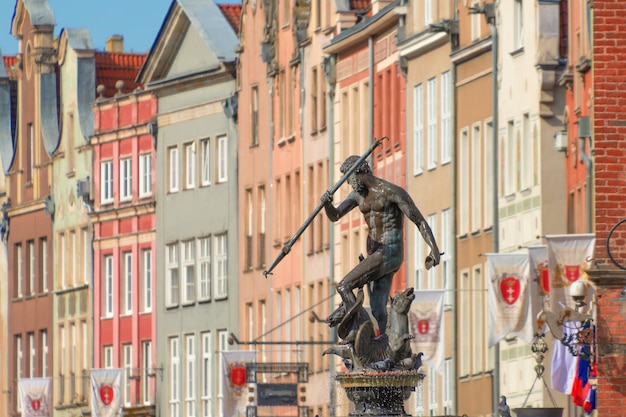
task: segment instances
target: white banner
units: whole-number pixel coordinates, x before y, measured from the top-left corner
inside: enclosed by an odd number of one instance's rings
[[[414,337],[411,341],[411,346],[413,353],[423,352],[422,360],[438,372],[440,373],[444,370],[442,366],[444,359],[444,331],[443,308],[445,291],[441,290],[420,290],[415,292],[415,298],[411,306],[409,313],[409,331]]]
[[[121,389],[122,369],[117,368],[113,369],[91,369],[91,405],[93,417],[113,417],[122,415],[122,393]]]
[[[492,254],[487,254],[488,307],[489,347],[493,346],[506,336],[512,334],[519,337],[526,343],[531,343],[533,338],[533,322],[530,295],[529,258],[528,254]]]
[[[569,290],[571,285],[580,279],[587,280],[588,278],[585,270],[591,268],[591,260],[594,255],[595,247],[595,234],[579,234],[577,235],[552,235],[546,236],[548,251],[549,268],[551,276],[550,289],[550,309],[554,312],[558,311],[565,305],[575,307],[573,301],[569,295]]]
[[[227,392],[224,393],[224,417],[231,417],[237,414],[245,414],[246,410],[246,399],[247,377],[245,368],[246,364],[255,362],[256,356],[256,351],[222,351],[223,361],[223,386],[227,388]]]
[[[541,310],[548,307],[547,305],[550,288],[550,277],[547,246],[542,245],[538,246],[527,246],[530,265],[529,267],[531,283],[531,304],[532,312],[531,317],[536,317]]]
[[[21,403],[21,413],[22,417],[50,417],[51,415],[50,395],[51,389],[51,378],[23,378],[19,379],[18,386],[19,396]]]

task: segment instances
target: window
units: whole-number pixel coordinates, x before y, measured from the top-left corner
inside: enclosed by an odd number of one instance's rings
[[[198,239],[198,264],[199,268],[198,272],[199,298],[201,300],[210,300],[211,296],[211,284],[210,280],[211,274],[211,262],[210,237],[205,237]]]
[[[141,283],[141,304],[143,312],[150,312],[152,309],[152,249],[143,249],[141,252],[142,260]]]
[[[284,338],[283,340],[292,341],[291,326],[291,318],[294,317],[291,313],[291,291],[287,288],[284,292],[284,301],[285,305],[284,310],[284,315],[287,319],[284,326],[285,329]],[[290,357],[291,351],[288,349],[284,349],[285,358],[284,356],[284,362],[290,362]]]
[[[120,159],[120,201],[128,201],[132,199],[132,158],[128,157]]]
[[[34,295],[36,291],[36,271],[35,250],[35,246],[34,241],[28,241],[28,249],[29,267],[28,271],[29,277],[29,288],[28,290],[30,295]]]
[[[311,75],[311,97],[310,95],[311,101],[311,133],[317,133],[318,127],[318,72],[317,67],[313,67]]]
[[[179,345],[179,341],[178,337],[170,338],[170,401],[169,399],[170,407],[170,417],[180,417],[180,368]]]
[[[23,353],[22,338],[20,334],[15,337],[16,357],[15,355],[16,365],[16,380],[19,381],[23,376]],[[18,411],[21,411],[21,398],[19,397],[19,393],[16,393],[16,398]]]
[[[533,173],[534,169],[533,150],[533,144],[532,140],[529,113],[523,114],[522,127],[521,161],[521,172],[522,176],[521,185],[521,189],[529,189],[533,184]]]
[[[195,417],[195,387],[196,383],[195,378],[196,358],[195,353],[195,334],[185,336],[186,353],[185,364],[185,395],[186,417]]]
[[[89,344],[90,339],[90,335],[88,331],[88,327],[86,321],[81,321],[81,341],[80,345],[82,348],[82,365],[81,369],[85,372],[89,369],[89,362],[90,354],[91,350]],[[88,388],[84,387],[84,391]],[[86,394],[85,392],[82,393]]]
[[[36,353],[35,336],[32,332],[28,334],[28,356],[29,354],[28,362],[28,366],[29,370],[28,374],[29,378],[35,378],[36,360]]]
[[[113,202],[113,164],[111,160],[101,162],[101,200],[101,204],[109,204]]]
[[[78,265],[78,245],[76,233],[73,229],[69,234],[70,246],[70,255],[71,275],[70,282],[73,287],[77,285],[78,281],[77,273]]]
[[[523,23],[523,5],[522,0],[514,0],[514,28],[513,26],[514,34],[513,38],[514,42],[514,50],[517,50],[523,48],[524,44],[523,34],[524,30]]]
[[[103,265],[104,269],[103,274],[103,287],[103,311],[102,313],[104,317],[108,318],[113,316],[113,255],[106,255],[103,259]]]
[[[437,163],[437,140],[438,142],[437,133],[437,87],[436,78],[432,78],[428,80],[427,87],[427,122],[428,158],[427,166],[429,170],[435,168]]]
[[[417,226],[413,226],[415,239],[414,245],[415,281],[415,289],[420,290],[425,288],[424,283],[424,259],[425,259],[423,239],[419,230]],[[446,250],[441,248],[440,248],[440,250]]]
[[[251,146],[258,146],[259,142],[259,97],[258,86],[254,85],[256,86],[252,86],[252,110],[251,108],[252,123],[251,130],[252,128],[251,137]]]
[[[166,306],[169,307],[179,305],[179,281],[178,258],[178,253],[177,244],[171,244],[166,246],[166,266],[167,270],[166,291]]]
[[[448,358],[444,360],[443,381],[442,385],[443,413],[445,415],[453,415],[452,406],[452,401],[451,388],[453,383],[455,383],[452,377],[452,359]]]
[[[460,138],[459,170],[458,174],[460,191],[459,194],[458,208],[459,218],[459,227],[458,232],[460,236],[467,235],[469,228],[469,217],[468,210],[470,202],[470,178],[469,165],[470,151],[469,134],[467,128],[461,129]]]
[[[184,285],[183,294],[183,304],[193,303],[195,300],[195,282],[196,278],[195,269],[195,261],[194,240],[182,242],[182,277]]]
[[[41,238],[40,241],[40,246],[41,268],[41,274],[40,272],[41,282],[40,288],[43,294],[48,292],[48,247],[46,238]]]
[[[26,183],[31,183],[32,181],[35,162],[35,146],[34,142],[35,140],[34,135],[33,124],[29,123],[27,126],[27,136],[25,145],[26,145],[24,161],[25,165],[25,169],[24,170]]]
[[[414,147],[413,174],[418,175],[423,172],[424,156],[424,107],[423,88],[422,84],[414,86]]]
[[[191,142],[184,145],[185,167],[185,189],[193,189],[195,186],[196,164],[195,163],[196,159],[195,148],[195,143]]]
[[[89,284],[90,282],[92,272],[91,257],[91,240],[88,228],[86,227],[81,229],[82,241],[82,247],[83,281],[82,279],[83,284]]]
[[[224,393],[223,375],[224,369],[223,359],[223,355],[219,355],[219,361],[218,368],[220,371],[220,375],[217,379],[217,386],[218,412],[218,417],[224,417],[223,409],[225,391]],[[224,352],[228,351],[227,336],[227,332],[223,330],[218,331],[218,348],[220,352]]]
[[[141,154],[139,158],[140,181],[139,188],[139,195],[141,198],[148,197],[152,195],[152,156],[151,152],[146,154]]]
[[[104,346],[103,351],[103,355],[102,366],[103,368],[108,369],[113,368],[113,347],[111,346]]]
[[[132,314],[132,302],[133,298],[132,289],[132,252],[124,252],[122,255],[123,264],[122,275],[122,293],[121,297],[122,305],[122,310],[124,314]]]
[[[433,213],[428,216],[428,224],[431,228],[432,234],[435,239],[435,241],[440,242],[440,237],[437,232],[437,214]],[[431,268],[428,272],[428,276],[429,284],[428,288],[432,290],[433,289],[439,288],[437,281],[437,275],[438,268]]]
[[[436,371],[434,367],[430,367],[428,374],[428,394],[430,415],[432,416],[439,415],[438,410],[438,395],[437,390],[438,376]]]
[[[469,282],[469,272],[465,269],[461,274],[459,286],[460,312],[460,340],[471,340],[471,322],[470,299],[471,296]],[[470,373],[470,343],[463,343],[461,347],[459,376],[468,376]]]
[[[494,190],[494,177],[493,160],[494,156],[493,151],[493,125],[491,121],[485,122],[483,149],[484,149],[484,177],[483,190],[485,190],[484,194],[483,211],[484,216],[483,221],[483,225],[487,228],[492,226],[493,222],[493,205],[495,188]]]
[[[207,332],[202,334],[202,359],[201,372],[202,374],[201,379],[201,417],[210,417],[212,414],[211,410],[212,402],[212,352],[211,333]]]
[[[227,297],[228,262],[227,243],[227,235],[223,234],[215,237],[215,299],[222,299]]]
[[[48,377],[48,339],[47,330],[41,330],[40,334],[41,352],[41,373],[42,377]]]
[[[475,374],[483,371],[484,369],[483,354],[485,346],[484,345],[484,318],[482,313],[484,308],[483,305],[484,301],[483,294],[484,288],[481,267],[476,265],[473,270],[472,285],[472,322],[475,327],[472,332],[473,340],[472,348],[473,356],[473,368],[472,372]]]
[[[450,72],[447,71],[441,74],[441,163],[447,163],[451,161],[452,133],[452,85]]]
[[[218,146],[218,182],[222,183],[227,181],[228,171],[228,157],[227,136],[224,135],[217,138]]]
[[[152,350],[151,341],[143,341],[142,344],[142,380],[141,388],[143,400],[144,404],[151,404],[150,385],[150,375],[152,371]]]
[[[266,263],[266,209],[266,199],[265,186],[260,186],[259,189],[259,228],[258,226],[259,234],[258,238],[259,258],[259,266],[263,267]]]
[[[66,236],[62,232],[59,236],[59,242],[60,266],[61,272],[59,278],[60,282],[58,288],[66,288],[67,284],[67,253]]]
[[[471,40],[474,41],[479,40],[481,35],[481,24],[482,14],[478,13],[472,13],[471,16]],[[472,8],[479,9],[479,0],[475,0],[471,3]]]
[[[15,296],[20,299],[23,295],[23,255],[22,244],[18,242],[15,246],[16,273],[15,280]]]
[[[123,356],[123,401],[126,406],[130,406],[131,402],[131,382],[133,374],[132,363],[132,344],[122,344]]]
[[[506,152],[506,162],[503,168],[505,171],[505,195],[510,195],[514,193],[515,188],[516,168],[515,142],[514,125],[514,121],[510,120],[507,124],[507,137],[505,150]]]
[[[481,226],[482,213],[481,209],[482,197],[482,191],[481,187],[482,183],[481,169],[482,171],[481,154],[481,146],[482,142],[481,137],[480,124],[476,124],[472,126],[471,151],[471,205],[471,231],[476,232],[480,230]]]
[[[210,160],[211,153],[210,152],[210,139],[204,139],[200,142],[201,144],[201,185],[206,186],[210,185],[210,171],[211,167]]]
[[[324,130],[327,126],[327,85],[326,81],[323,77],[320,83],[320,89],[321,89],[319,101],[319,105],[320,109],[319,114],[319,130]],[[322,70],[323,72],[323,65]]]
[[[178,175],[179,177],[178,168],[178,147],[172,147],[168,149],[168,157],[169,187],[169,193],[178,192],[179,182]]]
[[[432,22],[433,24],[433,0],[424,0],[424,23],[427,28]]]
[[[253,262],[253,221],[254,211],[252,189],[246,189],[246,204],[247,208],[246,225],[245,258],[245,269],[248,270],[252,268]]]

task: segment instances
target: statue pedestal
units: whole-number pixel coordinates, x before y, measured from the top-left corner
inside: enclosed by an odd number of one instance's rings
[[[348,397],[355,405],[355,410],[349,413],[349,417],[358,417],[365,416],[369,417],[400,416],[406,416],[407,414],[404,409],[404,403],[425,376],[423,372],[415,371],[348,373],[336,375],[336,379],[345,391]]]

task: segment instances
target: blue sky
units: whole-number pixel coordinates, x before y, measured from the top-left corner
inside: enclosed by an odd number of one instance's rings
[[[74,28],[85,27],[90,30],[93,44],[96,49],[100,50],[104,49],[106,39],[113,34],[120,34],[124,36],[124,51],[147,52],[151,46],[160,28],[171,2],[170,0],[48,0],[54,13],[56,22],[55,31],[57,37],[63,27]],[[0,49],[4,55],[18,53],[18,44],[16,39],[10,34],[12,18],[16,0],[0,0]],[[240,4],[241,0],[218,0],[217,3]]]

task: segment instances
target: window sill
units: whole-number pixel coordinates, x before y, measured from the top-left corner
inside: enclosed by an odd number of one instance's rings
[[[461,240],[466,239],[468,238],[468,234],[467,232],[457,236],[457,239]]]
[[[531,192],[531,187],[527,187],[519,191],[522,196],[526,196],[530,194]]]
[[[524,48],[525,47],[521,46],[509,53],[512,57],[516,57],[522,55],[524,52]]]
[[[198,300],[198,304],[205,304],[211,302],[211,298],[207,298],[205,299],[200,299]]]
[[[71,178],[75,177],[76,173],[75,174],[75,170],[73,170],[68,172],[67,171],[66,176],[67,178]]]
[[[516,193],[513,193],[509,194],[504,197],[507,202],[511,202],[511,201],[515,200],[516,195],[514,194]]]
[[[438,167],[435,165],[431,166],[430,165],[427,169],[428,171],[432,171],[436,169]]]
[[[475,230],[471,232],[471,235],[474,237],[481,234],[481,230],[479,229],[477,230]]]

